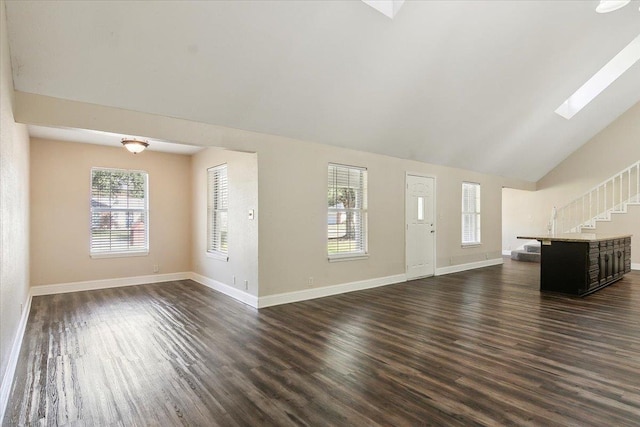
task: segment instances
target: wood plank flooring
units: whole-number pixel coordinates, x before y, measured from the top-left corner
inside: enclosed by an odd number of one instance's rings
[[[4,425],[32,425],[213,426],[300,425],[397,426],[412,425],[623,426],[640,425],[640,272],[632,272],[616,284],[584,298],[539,293],[539,264],[505,261],[505,265],[432,278],[257,311],[198,284],[185,281],[38,297],[34,299]]]

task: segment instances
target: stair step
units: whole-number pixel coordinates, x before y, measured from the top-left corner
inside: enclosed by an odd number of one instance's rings
[[[538,255],[541,251],[541,247],[540,244],[527,244],[525,245],[524,246],[524,251],[528,253],[538,253]]]
[[[541,254],[533,252],[528,252],[524,250],[515,250],[511,252],[511,259],[518,261],[531,262],[535,262],[540,263]]]

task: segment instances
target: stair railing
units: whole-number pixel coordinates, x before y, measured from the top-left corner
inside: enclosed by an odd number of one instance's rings
[[[556,232],[565,233],[579,233],[584,229],[595,228],[596,221],[611,220],[611,213],[619,213],[626,212],[628,204],[640,204],[640,160],[616,174],[605,180],[568,204],[556,210],[555,227]]]

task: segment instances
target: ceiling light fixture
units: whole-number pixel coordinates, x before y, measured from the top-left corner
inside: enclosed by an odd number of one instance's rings
[[[601,0],[596,8],[596,12],[601,13],[607,13],[612,12],[621,8],[625,6],[630,3],[630,0]]]
[[[132,153],[135,154],[142,152],[143,150],[149,146],[149,143],[144,141],[140,141],[135,139],[130,139],[124,138],[123,140],[122,138],[122,143],[125,148]]]

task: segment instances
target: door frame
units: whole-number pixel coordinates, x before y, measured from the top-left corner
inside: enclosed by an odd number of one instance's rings
[[[433,207],[434,229],[435,231],[433,241],[433,265],[434,271],[433,276],[424,276],[427,277],[431,277],[436,276],[437,244],[438,229],[437,228],[437,177],[434,175],[417,172],[413,172],[405,171],[405,176],[404,185],[405,189],[404,200],[404,208],[405,230],[404,243],[405,249],[404,254],[405,274],[405,278],[408,278],[408,267],[407,263],[408,245],[407,233],[408,229],[407,216],[407,208],[406,210],[408,193],[408,176],[414,176],[424,178],[429,178],[433,179]]]

